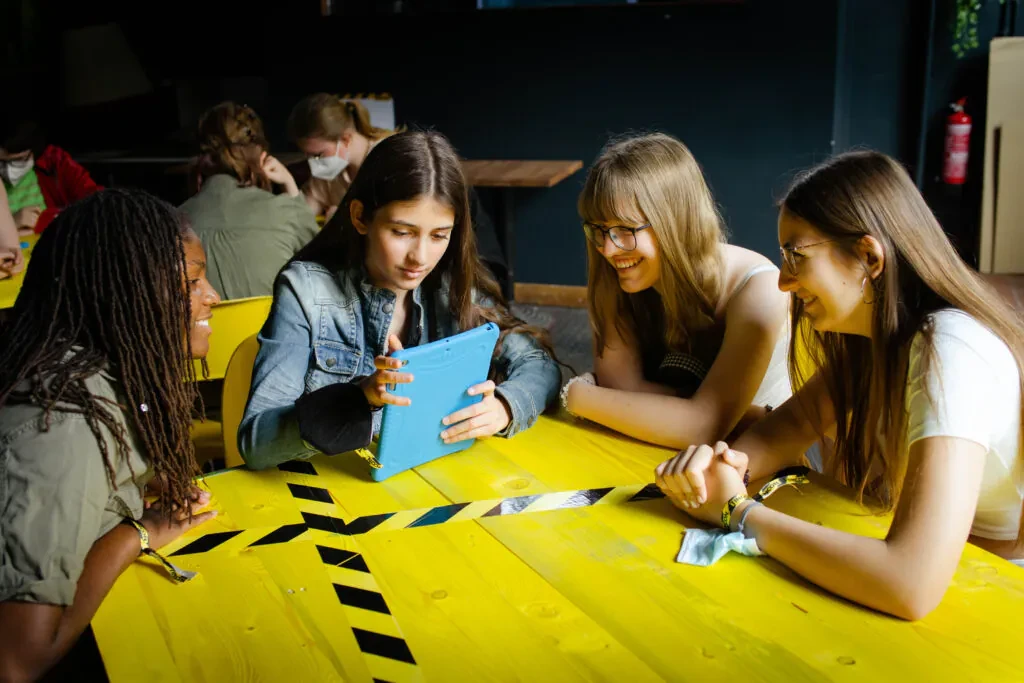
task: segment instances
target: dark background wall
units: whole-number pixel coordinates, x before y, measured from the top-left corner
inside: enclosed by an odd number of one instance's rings
[[[354,65],[312,73],[299,62],[279,62],[270,74],[272,95],[267,112],[274,120],[286,115],[290,104],[311,90],[386,90],[394,94],[400,119],[411,124],[433,126],[447,134],[467,158],[582,159],[588,166],[610,135],[636,130],[663,130],[684,139],[702,164],[736,242],[771,255],[777,249],[772,198],[784,186],[790,171],[827,156],[831,129],[834,11],[827,2],[786,3],[785,11],[759,3],[661,8],[638,7],[491,12],[394,18],[387,23],[389,40],[398,53],[384,56],[372,31],[347,28],[353,50],[368,57]],[[574,204],[585,174],[579,173],[552,189],[519,191],[517,199],[517,279],[529,282],[584,284],[586,252]],[[346,30],[344,17],[320,23],[306,57],[327,65],[335,58],[330,37]]]
[[[334,3],[345,9],[337,16],[321,18],[317,1],[282,3],[266,14],[217,0],[139,6],[110,0],[42,13],[50,36],[70,26],[119,21],[154,85],[154,93],[128,102],[66,111],[61,108],[59,50],[36,51],[16,69],[38,92],[55,138],[75,150],[140,147],[185,152],[196,112],[224,98],[241,99],[261,111],[276,149],[288,149],[282,128],[291,105],[311,91],[392,93],[400,123],[437,128],[448,135],[466,158],[582,159],[588,166],[610,136],[638,130],[662,130],[685,140],[703,166],[735,243],[775,256],[775,203],[794,172],[843,149],[868,145],[899,157],[916,175],[921,167],[924,189],[969,257],[976,237],[977,210],[971,188],[951,197],[933,182],[941,159],[943,105],[970,90],[973,115],[983,111],[985,50],[956,61],[948,48],[952,0],[757,0],[529,10],[459,11],[456,1],[432,5],[457,11],[374,14],[369,4]],[[517,192],[517,280],[529,282],[584,284],[586,255],[574,203],[584,177],[583,171],[552,189]],[[1000,4],[987,0],[979,39],[986,46],[991,24]],[[980,147],[970,169],[980,187]]]

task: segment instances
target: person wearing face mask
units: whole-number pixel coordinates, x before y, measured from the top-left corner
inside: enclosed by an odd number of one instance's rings
[[[501,331],[487,381],[466,390],[484,400],[447,417],[437,430],[446,443],[491,436],[510,437],[530,427],[557,395],[560,374],[545,330],[527,325],[508,310],[492,277],[481,264],[470,219],[468,188],[459,159],[447,139],[435,132],[403,132],[383,139],[368,156],[333,221],[283,269],[276,282],[271,314],[259,336],[260,348],[255,362],[250,397],[238,434],[239,448],[248,466],[259,470],[318,451],[334,455],[365,446],[380,428],[383,404],[408,405],[408,400],[389,393],[388,384],[429,381],[398,370],[402,362],[389,356],[394,350],[422,345],[493,321]]]
[[[60,211],[72,203],[101,189],[82,166],[73,160],[70,154],[56,145],[47,144],[40,127],[32,121],[15,121],[4,125],[0,135],[0,174],[8,199],[9,209],[20,233],[41,233]]]
[[[292,109],[287,122],[287,132],[290,139],[307,156],[311,177],[302,187],[302,193],[315,214],[329,220],[333,215],[368,154],[380,141],[397,132],[373,126],[367,109],[357,101],[341,99],[334,95],[319,93],[304,98]],[[495,227],[483,207],[475,189],[470,185],[469,194],[471,220],[481,257],[489,270],[500,280],[506,276],[507,270],[504,254],[498,241]]]
[[[274,278],[281,267],[318,233],[318,227],[291,174],[281,162],[268,154],[268,145],[261,120],[250,107],[226,101],[204,113],[199,123],[200,156],[196,167],[201,190],[180,207],[189,217],[206,250],[210,281],[221,296],[226,300],[272,295]],[[272,185],[281,186],[283,193],[273,194]]]
[[[315,215],[330,219],[369,152],[381,140],[395,132],[371,125],[369,112],[361,103],[351,100],[343,100],[334,95],[319,93],[304,98],[292,109],[287,122],[287,132],[290,139],[307,156],[311,177],[302,187],[303,195]]]

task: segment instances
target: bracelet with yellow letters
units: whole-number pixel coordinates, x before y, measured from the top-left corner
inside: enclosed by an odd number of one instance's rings
[[[140,554],[144,554],[158,561],[164,568],[176,583],[183,583],[195,577],[197,573],[193,571],[184,570],[174,565],[149,545],[149,534],[147,529],[138,521],[129,517],[125,517],[123,522],[134,527],[139,535],[141,549]]]
[[[780,488],[789,485],[794,486],[809,483],[807,475],[809,468],[802,466],[793,466],[779,471],[752,497],[745,494],[739,494],[731,498],[723,508],[721,518],[722,525],[725,529],[730,530],[732,514],[739,505],[745,501],[751,500],[757,503],[761,503]]]

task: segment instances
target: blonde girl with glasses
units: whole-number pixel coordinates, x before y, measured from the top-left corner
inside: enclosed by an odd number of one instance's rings
[[[721,220],[697,162],[684,144],[667,134],[650,134],[613,141],[603,150],[589,172],[578,206],[589,248],[588,304],[595,349],[595,371],[573,379],[562,390],[563,405],[569,412],[641,440],[677,449],[736,433],[792,394],[786,372],[788,299],[776,288],[778,269],[763,255],[726,243]]]
[[[1024,566],[1022,424],[1024,325],[1021,316],[961,260],[903,167],[877,151],[843,154],[800,176],[782,203],[777,231],[786,259],[778,287],[792,296],[794,338],[811,353],[812,376],[804,383],[804,364],[789,360],[797,394],[734,442],[694,447],[656,468],[657,482],[675,504],[701,520],[722,524],[726,502],[736,501],[728,521],[770,555],[810,581],[849,600],[907,619],[920,619],[941,601],[968,541]],[[756,481],[799,461],[801,451],[830,431],[835,434],[834,455],[825,461],[825,472],[895,513],[885,538],[861,537],[782,514],[745,497],[744,476]],[[1014,575],[1015,568],[999,562],[998,574]]]

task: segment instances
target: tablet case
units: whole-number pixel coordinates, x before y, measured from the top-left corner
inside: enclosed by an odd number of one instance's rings
[[[491,322],[479,327],[442,340],[395,352],[392,357],[408,361],[401,371],[413,374],[415,380],[408,384],[398,384],[390,393],[411,398],[410,406],[384,405],[377,457],[381,468],[371,470],[372,479],[380,481],[400,472],[465,449],[473,444],[473,439],[446,445],[439,436],[446,427],[441,423],[444,417],[482,400],[482,396],[471,396],[466,393],[470,387],[486,381],[493,353],[499,334],[499,327]]]

